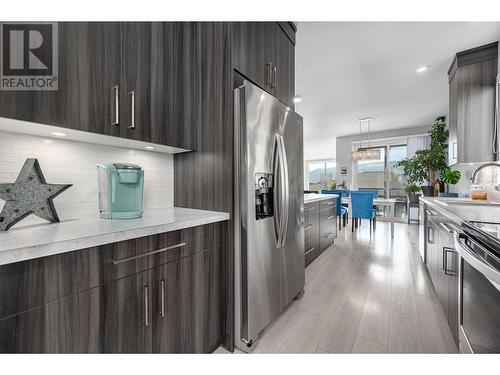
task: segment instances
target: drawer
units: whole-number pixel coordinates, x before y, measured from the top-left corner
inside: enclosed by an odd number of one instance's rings
[[[203,250],[220,246],[225,242],[223,236],[227,223],[216,223],[207,225],[100,246],[26,261],[9,264],[0,266],[0,319],[67,297],[71,295],[151,268],[160,264],[168,263]],[[169,249],[148,255],[148,253],[169,248]],[[176,247],[182,242],[186,245]]]
[[[307,252],[305,254],[305,265],[306,267],[316,259],[320,253],[319,248],[312,248]]]
[[[320,211],[322,211],[326,209],[330,209],[333,208],[335,212],[336,208],[336,198],[332,198],[332,199],[323,200],[317,203],[321,204],[320,205]]]
[[[320,251],[322,252],[326,250],[330,245],[332,245],[337,234],[336,231],[336,227],[335,225],[330,228],[328,228],[324,231],[321,232],[320,237]]]
[[[314,224],[318,221],[319,209],[319,202],[315,202],[313,203],[309,203],[304,205],[304,221],[306,226],[309,224]]]
[[[331,226],[331,225],[335,225],[336,221],[336,212],[335,207],[330,207],[320,211],[319,217],[320,231],[322,231]]]
[[[77,252],[76,256],[78,285],[78,291],[95,287],[131,275],[138,273],[156,266],[168,263],[201,251],[221,246],[224,242],[223,233],[224,223],[215,223],[207,225],[195,227],[116,243],[106,246],[87,249]]]

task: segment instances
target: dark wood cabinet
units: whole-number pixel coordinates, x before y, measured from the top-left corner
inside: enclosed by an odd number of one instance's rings
[[[0,297],[2,302],[0,320],[0,353],[95,353],[206,353],[214,350],[223,340],[223,330],[226,314],[223,299],[225,288],[222,270],[225,251],[225,222],[206,225],[33,260],[0,266]]]
[[[294,77],[295,73],[294,38],[289,38],[296,33],[294,28],[286,26],[286,32],[278,22],[235,22],[233,26],[233,67],[239,73],[276,97],[291,108],[294,108]]]
[[[305,253],[305,263],[306,267],[326,250],[330,246],[333,244],[337,234],[336,198],[329,199],[305,204],[304,209]]]
[[[498,56],[498,42],[457,53],[448,71],[449,81],[449,117],[448,122],[450,135],[449,140],[449,164],[495,161],[496,157],[493,152],[493,144],[495,124],[495,115],[496,97],[495,93],[496,79],[498,72],[497,60]]]

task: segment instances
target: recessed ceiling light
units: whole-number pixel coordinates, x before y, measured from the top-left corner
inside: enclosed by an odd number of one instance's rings
[[[51,132],[52,135],[58,137],[65,137],[66,135],[65,133],[59,132]]]
[[[153,150],[155,148],[152,146],[145,146],[145,149],[149,150]]]
[[[423,66],[416,69],[417,74],[418,73],[422,73],[428,70],[429,68],[429,66]]]
[[[54,141],[50,139],[42,139],[42,142],[47,143],[53,143]]]
[[[294,104],[295,103],[298,103],[302,101],[302,99],[300,95],[296,95],[293,99]]]

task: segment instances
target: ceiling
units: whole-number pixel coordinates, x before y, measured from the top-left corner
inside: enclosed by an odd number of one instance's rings
[[[359,132],[358,118],[372,117],[371,131],[379,131],[409,127],[430,125],[437,116],[448,113],[448,90],[447,71],[455,53],[500,39],[500,23],[472,22],[412,22],[406,23],[384,22],[299,22],[298,27],[296,49],[296,93],[302,97],[302,102],[296,104],[296,109],[304,118],[305,160],[330,158],[335,159],[335,138],[339,136],[352,135]],[[423,73],[417,73],[416,69],[427,64],[431,68]]]

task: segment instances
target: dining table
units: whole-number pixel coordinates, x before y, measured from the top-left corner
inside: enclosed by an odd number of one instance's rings
[[[387,219],[391,224],[391,236],[393,239],[394,235],[394,228],[395,210],[396,198],[386,198],[378,197],[373,199],[373,204],[376,206],[384,206],[389,208],[389,213],[388,211]],[[346,204],[350,206],[351,197],[342,197],[342,203]],[[350,210],[351,214],[352,210]]]

